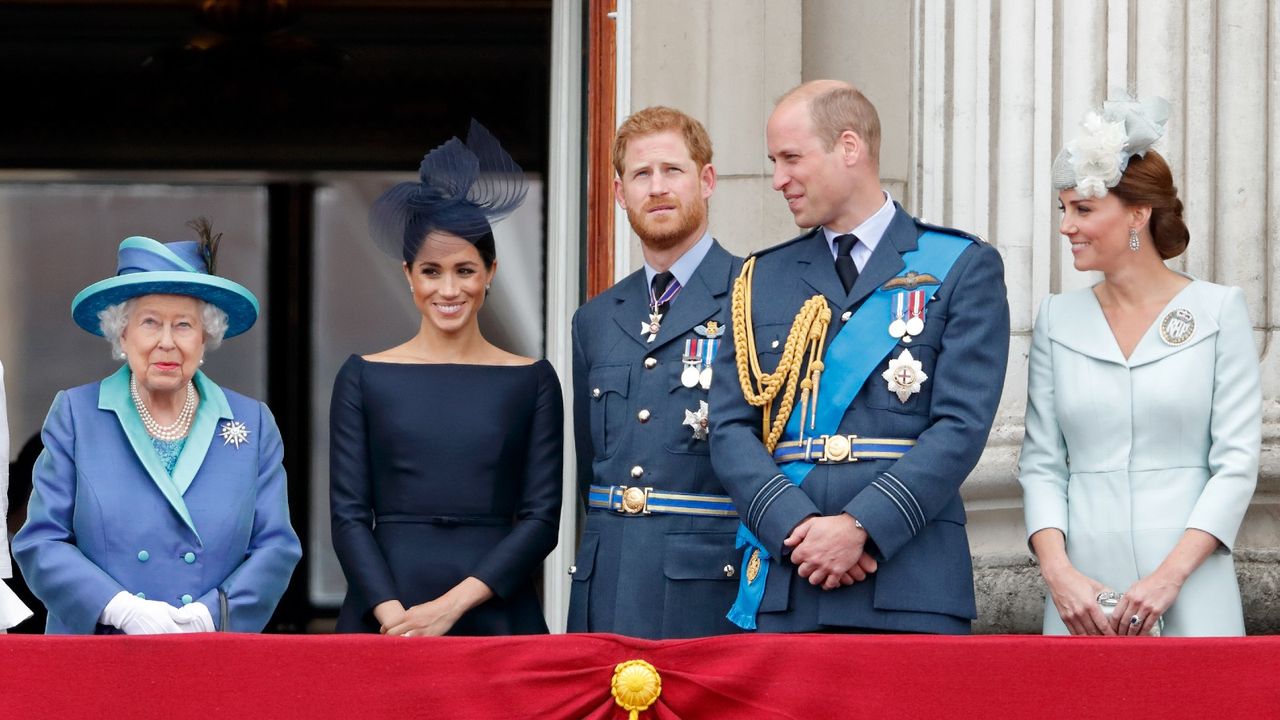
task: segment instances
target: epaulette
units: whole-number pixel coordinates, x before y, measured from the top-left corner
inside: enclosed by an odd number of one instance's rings
[[[791,239],[763,249],[750,253],[746,258],[760,257],[801,242],[810,238],[817,232],[821,231],[820,226],[809,230]]]
[[[985,239],[979,236],[957,229],[939,225],[935,225],[919,218],[913,218],[917,226],[925,230],[958,236],[975,242],[986,243]]]

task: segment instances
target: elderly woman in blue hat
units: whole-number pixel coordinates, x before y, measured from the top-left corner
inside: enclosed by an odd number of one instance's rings
[[[48,607],[48,634],[142,634],[213,631],[261,631],[274,610],[302,553],[289,519],[281,439],[271,414],[264,404],[220,387],[199,370],[205,352],[252,327],[258,312],[257,299],[243,286],[213,274],[218,239],[203,220],[192,223],[202,240],[164,243],[143,237],[128,237],[119,246],[117,275],[84,288],[72,302],[72,317],[82,329],[107,338],[123,367],[105,379],[57,394],[41,432],[45,449],[35,465],[28,520],[13,540],[14,554],[33,592]]]

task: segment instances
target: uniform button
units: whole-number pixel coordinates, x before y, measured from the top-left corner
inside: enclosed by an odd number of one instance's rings
[[[144,592],[139,592],[135,593],[136,598],[137,597],[144,600],[146,599],[146,596]]]
[[[190,605],[193,601],[193,597],[189,594],[184,594],[181,598],[181,602],[185,605]]]
[[[192,552],[188,552],[183,555],[183,560],[188,564],[193,564],[196,559],[196,554]]]
[[[734,576],[735,570],[734,566],[728,564],[724,566],[723,571],[727,578],[731,578]]]
[[[641,477],[644,473],[644,468],[638,465],[631,468],[631,477],[637,479]]]
[[[771,348],[777,348],[779,345],[779,341],[775,339],[771,344]]]
[[[652,369],[656,367],[658,363],[657,359],[653,357],[646,357],[644,361],[644,367],[647,369]]]
[[[571,575],[575,574],[577,571],[577,569],[576,565],[571,565],[568,569],[568,574]]]
[[[852,311],[845,311],[841,316],[842,322],[846,322],[850,319],[852,315]]]
[[[142,550],[137,553],[137,557],[138,561],[143,562],[147,562],[149,559],[149,552],[145,550]]]
[[[651,415],[650,411],[646,409],[641,409],[637,415],[639,422],[646,423],[650,419]]]
[[[597,387],[592,389],[592,396],[598,399],[601,395],[601,389]]]

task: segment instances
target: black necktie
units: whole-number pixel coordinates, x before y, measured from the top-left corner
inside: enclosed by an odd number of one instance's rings
[[[674,279],[674,275],[669,270],[656,274],[653,278],[651,287],[652,291],[651,299],[656,306],[656,312],[665,315],[670,305],[670,298],[665,302],[658,302],[663,296]]]
[[[835,261],[835,268],[846,293],[850,292],[858,276],[858,270],[850,252],[859,240],[853,233],[836,236],[837,253]]]

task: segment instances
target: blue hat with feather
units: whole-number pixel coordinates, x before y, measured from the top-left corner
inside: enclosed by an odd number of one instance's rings
[[[95,335],[102,335],[98,314],[107,307],[144,295],[161,294],[188,296],[211,303],[228,315],[228,326],[224,337],[231,337],[249,330],[258,318],[259,306],[256,297],[246,288],[235,282],[213,274],[219,236],[213,236],[206,222],[198,221],[192,225],[203,238],[199,241],[185,241],[162,243],[148,237],[134,236],[123,239],[118,250],[117,270],[115,276],[91,284],[76,295],[72,302],[72,318],[81,328]]]

